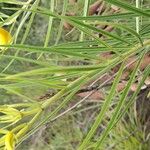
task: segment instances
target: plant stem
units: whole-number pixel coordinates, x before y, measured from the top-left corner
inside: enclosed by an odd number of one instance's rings
[[[140,27],[140,17],[136,17],[136,32],[139,33]],[[140,6],[140,0],[136,0],[136,8],[139,8]]]

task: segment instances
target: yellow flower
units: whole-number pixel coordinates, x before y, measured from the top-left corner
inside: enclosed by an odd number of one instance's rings
[[[10,33],[4,29],[2,28],[0,28],[0,45],[7,45],[11,43],[12,39],[12,37]],[[0,47],[0,49],[4,49],[2,48]]]

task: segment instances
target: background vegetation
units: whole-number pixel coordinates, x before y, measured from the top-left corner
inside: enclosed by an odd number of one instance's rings
[[[102,1],[94,0],[21,0],[0,0],[0,26],[10,31],[13,37],[13,43],[8,45],[1,45],[0,70],[0,128],[6,132],[0,132],[0,149],[6,148],[5,140],[9,131],[13,132],[15,139],[13,139],[17,149],[62,150],[83,150],[87,149],[92,150],[98,149],[103,150],[148,150],[150,146],[150,124],[149,107],[150,65],[150,4],[149,0],[130,0],[126,1],[116,0],[106,0]]]

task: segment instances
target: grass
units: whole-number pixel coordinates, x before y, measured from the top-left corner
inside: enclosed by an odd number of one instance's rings
[[[1,98],[0,113],[0,149],[13,150],[15,146],[18,149],[33,149],[72,150],[76,149],[81,150],[89,149],[94,150],[112,149],[117,150],[121,149],[130,150],[135,149],[148,150],[149,146],[149,130],[147,118],[143,120],[137,118],[142,118],[143,107],[138,102],[138,98],[142,88],[150,74],[150,68],[149,64],[141,70],[141,65],[144,59],[149,53],[150,42],[149,37],[149,20],[150,14],[148,1],[143,2],[142,9],[134,3],[130,1],[112,0],[105,0],[106,8],[114,4],[122,10],[116,14],[110,14],[88,16],[89,5],[96,2],[87,0],[83,1],[79,0],[75,6],[71,5],[67,0],[62,1],[58,0],[54,1],[27,0],[22,2],[7,0],[9,1],[0,1],[1,12],[0,15],[0,27],[9,29],[13,37],[13,43],[8,45],[0,45],[6,49],[1,51],[0,80],[0,100]],[[78,92],[90,82],[96,82],[98,78],[102,78],[104,74],[109,74],[113,68],[118,68],[118,71],[114,73],[110,79],[111,83],[109,86],[100,87],[102,83],[97,83],[100,88],[97,92],[103,89],[105,97],[104,100],[94,101],[87,101],[78,96]],[[130,71],[126,86],[123,91],[117,91],[118,84],[122,81],[122,76],[128,68],[126,64],[130,57],[136,57],[134,69]],[[71,31],[65,30],[63,26],[65,21],[73,27]],[[134,93],[130,94],[132,85],[138,81],[140,75],[140,79]],[[97,26],[112,26],[114,30],[110,32]],[[106,59],[101,57],[103,54],[112,52],[112,58]],[[65,14],[74,11],[78,14],[73,17]],[[39,99],[43,94],[45,99]],[[106,38],[98,37],[99,34]],[[49,90],[48,94],[44,94]],[[11,115],[15,116],[12,119]],[[79,102],[79,105],[75,105]]]

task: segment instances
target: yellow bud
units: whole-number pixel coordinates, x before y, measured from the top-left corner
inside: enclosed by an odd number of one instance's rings
[[[5,146],[6,150],[14,150],[15,144],[15,137],[13,133],[12,132],[8,132],[6,135],[5,140]]]
[[[22,119],[22,113],[18,110],[17,109],[6,106],[0,106],[0,123],[12,123],[10,122],[15,123]]]

